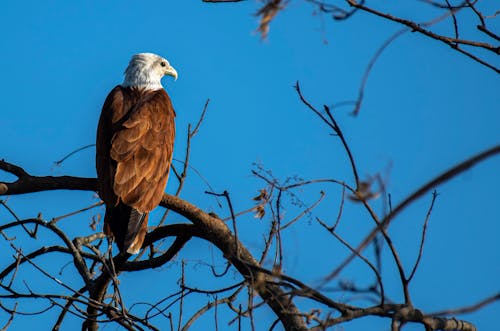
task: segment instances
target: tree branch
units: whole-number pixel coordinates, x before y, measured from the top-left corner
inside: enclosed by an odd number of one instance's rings
[[[252,284],[256,284],[256,279],[268,279],[268,275],[257,272],[248,267],[249,265],[259,267],[258,263],[240,241],[235,245],[236,239],[224,222],[218,218],[212,216],[186,201],[165,193],[161,205],[185,217],[195,225],[201,237],[211,242],[221,250],[224,255],[240,273],[244,277]],[[32,176],[25,176],[14,183],[4,183],[5,189],[0,195],[11,194],[20,194],[59,189],[97,190],[97,180],[93,178],[85,178],[66,176],[57,177],[49,176],[44,177]],[[265,286],[259,286],[255,289],[277,315],[283,324],[286,330],[307,330],[305,324],[292,300],[287,298],[281,289],[275,285],[269,284]],[[98,301],[103,297],[110,278],[102,276],[95,281],[94,289],[95,293],[91,293],[91,298]],[[128,257],[118,256],[115,261],[118,270]],[[95,327],[94,323],[86,324],[90,331]],[[94,315],[93,311],[89,313],[90,317]]]
[[[236,241],[235,236],[224,222],[213,214],[209,214],[192,204],[175,196],[165,194],[160,205],[183,216],[193,224],[176,224],[159,227],[146,236],[145,246],[164,237],[175,235],[177,238],[166,253],[150,260],[126,262],[130,255],[121,253],[113,259],[117,270],[128,271],[139,270],[160,265],[171,259],[193,235],[206,240],[220,249],[223,254],[277,315],[286,330],[307,330],[304,319],[307,314],[302,314],[293,302],[293,297],[299,295],[325,304],[341,312],[341,317],[328,319],[321,327],[336,324],[362,316],[378,316],[389,317],[401,322],[415,322],[423,324],[430,330],[456,330],[471,331],[476,329],[468,322],[426,315],[405,305],[381,305],[369,308],[359,308],[335,302],[313,289],[293,278],[262,268],[242,243]],[[6,188],[5,194],[21,194],[46,190],[76,188],[93,191],[97,188],[97,179],[65,176],[61,177],[42,177],[23,175],[24,178],[13,183],[3,183]],[[500,152],[500,145],[459,164],[425,185],[396,208],[381,224],[387,226],[394,215],[406,205],[417,198],[431,187],[450,179],[481,161]],[[105,306],[98,307],[91,302],[101,302],[111,278],[105,270],[103,274],[93,281],[92,288],[83,288],[90,291],[91,296],[88,313],[89,317],[85,326],[90,330],[95,330],[97,325],[96,309],[104,311]],[[288,294],[280,287],[294,284],[297,288]],[[51,225],[39,220],[43,226]],[[274,281],[281,278],[285,283]],[[121,321],[129,326],[127,319]],[[69,241],[63,239],[65,243],[71,245]],[[115,309],[111,314],[119,314]],[[358,248],[358,253],[362,250]],[[109,316],[110,312],[105,312]]]

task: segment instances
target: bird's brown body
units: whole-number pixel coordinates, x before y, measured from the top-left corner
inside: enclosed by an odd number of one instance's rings
[[[148,213],[156,207],[161,201],[167,181],[172,158],[175,133],[175,114],[170,98],[164,89],[150,90],[132,87],[117,86],[109,94],[102,109],[97,132],[96,149],[96,165],[99,187],[99,194],[106,206],[105,231],[108,235],[112,235],[120,250],[135,254],[142,246],[147,229]]]

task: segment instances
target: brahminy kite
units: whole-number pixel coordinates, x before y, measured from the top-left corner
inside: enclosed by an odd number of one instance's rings
[[[160,204],[166,185],[172,160],[175,131],[175,113],[169,96],[161,84],[162,76],[169,75],[177,79],[177,72],[166,59],[151,53],[142,53],[133,56],[126,70],[123,84],[116,86],[109,94],[104,103],[98,124],[96,144],[96,164],[99,194],[106,207],[104,222],[104,230],[108,237],[113,237],[120,251],[135,254],[141,249],[147,231],[148,213]]]

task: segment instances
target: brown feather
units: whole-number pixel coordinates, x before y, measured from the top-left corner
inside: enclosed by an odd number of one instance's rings
[[[111,230],[116,238],[119,231],[120,241],[127,237],[129,247],[125,247],[125,242],[117,243],[121,250],[128,250],[135,251],[141,247],[147,227],[147,217],[137,226],[129,222],[134,222],[133,212],[148,213],[160,203],[166,185],[173,152],[173,145],[175,134],[175,113],[168,95],[164,90],[148,91],[117,86],[110,93],[106,99],[100,117],[97,134],[96,153],[96,167],[98,175],[99,194],[107,206],[107,216],[105,220],[105,228]],[[127,235],[127,231],[137,232]],[[108,207],[110,211],[108,216]]]
[[[116,190],[116,185],[120,185],[128,182],[132,179],[136,178],[136,172],[134,171],[130,171],[130,170],[134,164],[134,160],[132,159],[128,159],[128,160],[120,162],[117,163],[117,167],[115,175],[115,184],[114,189],[116,194],[120,195]]]

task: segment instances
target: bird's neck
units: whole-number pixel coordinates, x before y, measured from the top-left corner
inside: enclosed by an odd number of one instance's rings
[[[147,72],[139,70],[138,68],[127,68],[122,86],[127,87],[138,88],[148,90],[158,90],[163,88],[161,81],[161,77],[157,77]]]

